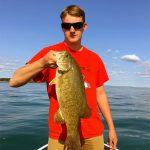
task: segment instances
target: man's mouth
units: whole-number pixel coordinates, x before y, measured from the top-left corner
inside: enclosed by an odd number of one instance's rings
[[[74,38],[75,37],[78,35],[70,35],[70,37]]]

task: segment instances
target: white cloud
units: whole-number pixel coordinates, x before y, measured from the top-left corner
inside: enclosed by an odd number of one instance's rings
[[[140,66],[146,69],[150,69],[150,60],[145,61],[141,62],[140,61]]]
[[[121,57],[121,60],[133,62],[137,62],[140,61],[140,58],[134,54],[130,55],[125,55]]]
[[[150,78],[150,72],[143,72],[142,74],[142,72],[138,74],[140,77],[145,78]]]
[[[107,48],[106,53],[110,53],[112,50],[113,49],[108,49]]]
[[[137,73],[139,76],[139,77],[146,78],[150,78],[150,60],[146,61],[140,62],[139,66],[140,66],[142,71],[141,71]]]
[[[4,69],[4,65],[0,65],[0,70]]]
[[[115,52],[113,53],[117,53],[121,52],[117,49],[107,49],[106,51],[107,55],[109,53]]]
[[[6,77],[4,76],[2,75],[4,74],[12,74],[22,63],[23,65],[22,61],[18,60],[20,59],[12,58],[6,58],[0,57],[0,74],[1,72],[0,77]]]
[[[110,76],[118,76],[126,74],[127,73],[121,70],[110,70],[109,73]]]

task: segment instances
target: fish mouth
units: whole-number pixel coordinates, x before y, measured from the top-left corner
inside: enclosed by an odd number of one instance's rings
[[[71,65],[67,63],[59,63],[58,61],[57,66],[59,67],[57,67],[59,71],[63,72],[67,72],[71,69]]]

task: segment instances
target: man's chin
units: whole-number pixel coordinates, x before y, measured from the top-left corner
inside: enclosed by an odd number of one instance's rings
[[[79,42],[79,40],[77,39],[69,39],[69,42],[74,44]]]

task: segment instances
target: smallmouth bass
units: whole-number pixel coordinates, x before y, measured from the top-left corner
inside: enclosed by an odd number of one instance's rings
[[[59,105],[59,108],[54,117],[55,122],[57,123],[61,123],[61,124],[65,123],[67,128],[67,137],[65,141],[64,148],[64,149],[75,150],[81,150],[80,136],[78,130],[80,121],[80,117],[81,118],[89,117],[91,112],[89,108],[86,100],[86,96],[84,82],[82,74],[79,66],[75,60],[68,51],[62,51],[56,53],[56,59],[57,59],[56,63],[58,67],[56,69],[56,76],[50,83],[50,85],[55,84],[56,84],[56,93]]]

